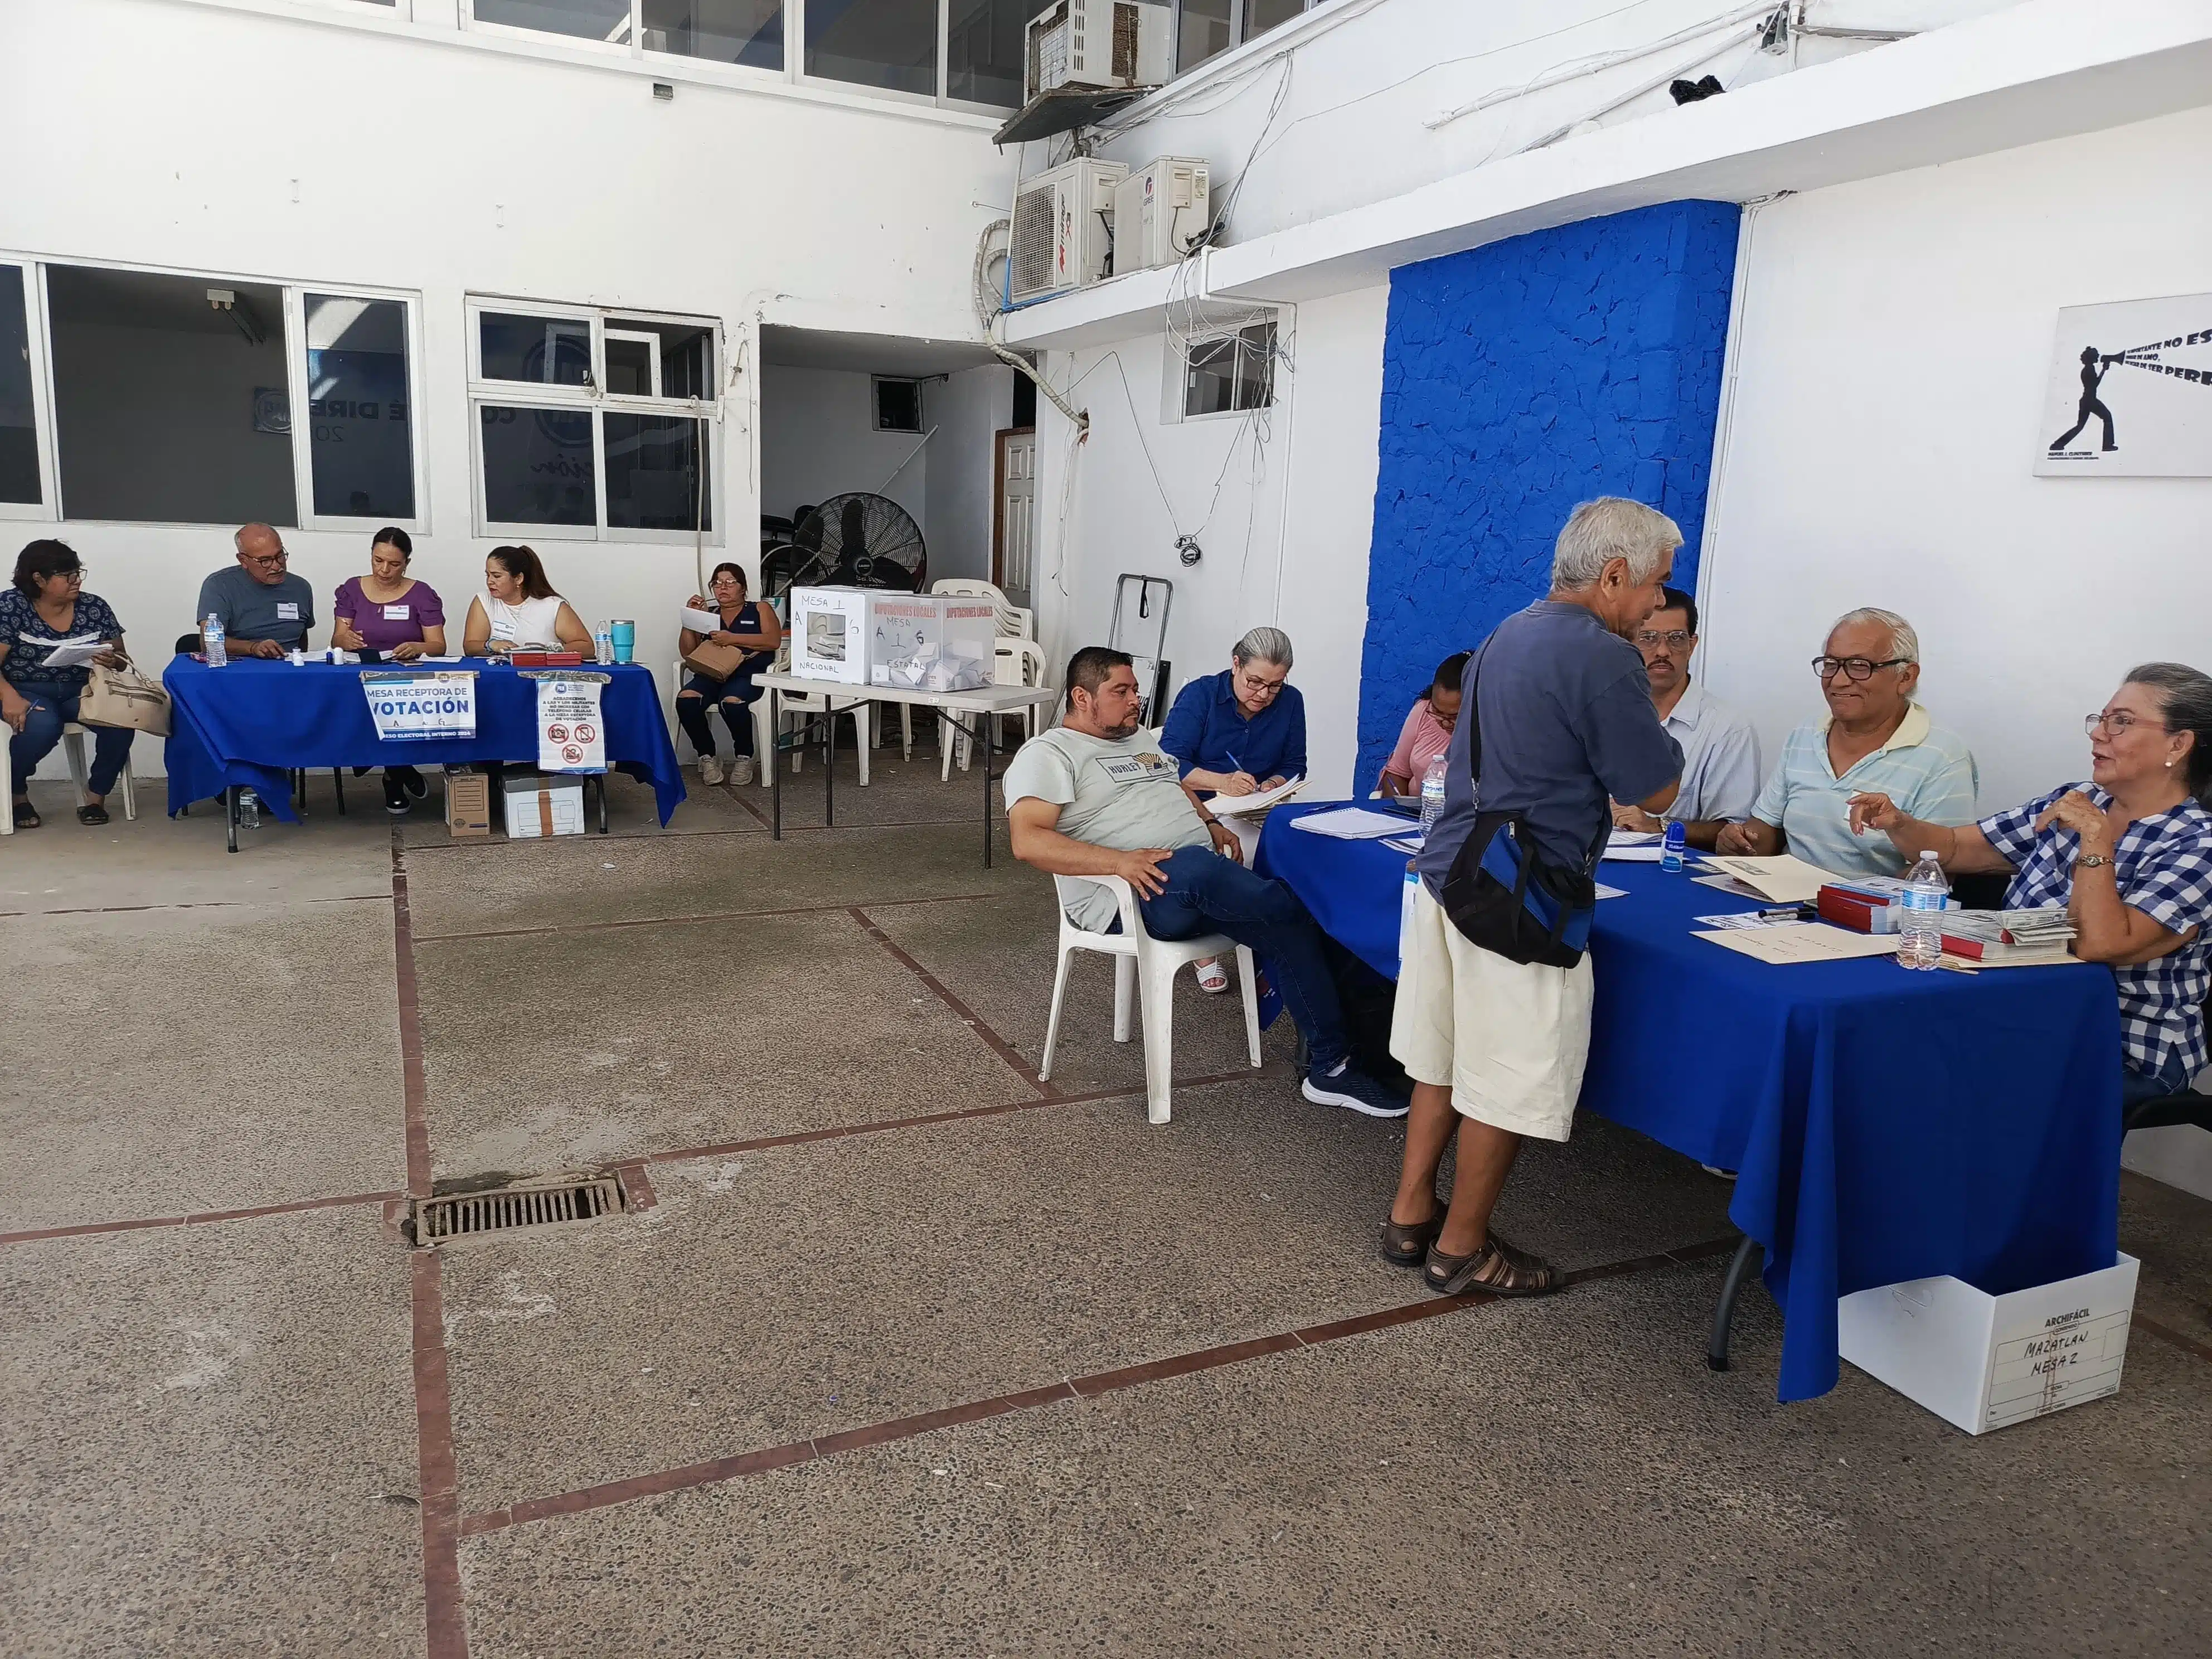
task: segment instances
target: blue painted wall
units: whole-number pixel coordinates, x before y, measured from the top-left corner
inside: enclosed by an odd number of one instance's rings
[[[1623,495],[1658,507],[1675,519],[1686,539],[1674,565],[1675,586],[1694,588],[1731,296],[1739,210],[1734,204],[1688,200],[1588,221],[1400,269],[1393,273],[1386,333],[1380,447],[1362,672],[1358,788],[1371,788],[1409,708],[1443,657],[1480,643],[1498,620],[1548,591],[1553,540],[1572,506],[1595,495]]]

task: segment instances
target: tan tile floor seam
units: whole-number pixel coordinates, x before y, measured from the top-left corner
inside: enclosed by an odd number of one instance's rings
[[[676,926],[849,911],[851,905],[828,900],[823,902],[772,908],[714,912],[692,912],[678,915],[512,928],[480,928],[456,933],[417,933],[414,938],[425,943],[526,936],[565,935],[592,931]],[[870,901],[872,907],[906,906],[971,902],[994,897],[994,894],[971,893],[927,896]]]
[[[1014,1047],[988,1024],[977,1013],[895,940],[869,916],[864,906],[849,906],[848,914],[865,933],[930,989],[1013,1071],[1042,1096],[1052,1097],[1059,1093]]]
[[[131,1218],[0,1233],[0,1246],[82,1236],[171,1227],[201,1225],[334,1207],[386,1203],[403,1196],[397,1192],[384,1191],[315,1198],[238,1209],[194,1212],[173,1217]]]
[[[2212,1364],[2212,1345],[2204,1344],[2137,1312],[2132,1316],[2131,1323],[2136,1327],[2180,1350]]]
[[[1492,1305],[1506,1299],[1478,1291],[1455,1297],[1433,1297],[1367,1315],[1213,1346],[859,1427],[511,1504],[501,1509],[463,1516],[457,1523],[458,1537],[475,1536],[526,1523],[729,1480],[992,1417],[1079,1400],[1364,1334],[1383,1328]],[[1684,1266],[1732,1247],[1732,1238],[1595,1267],[1567,1275],[1568,1285],[1627,1276],[1657,1267]]]

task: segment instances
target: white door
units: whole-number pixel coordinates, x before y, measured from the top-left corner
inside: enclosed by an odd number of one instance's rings
[[[1034,431],[1010,431],[999,434],[1000,498],[996,517],[998,535],[994,560],[994,580],[1014,605],[1031,607],[1036,454]]]

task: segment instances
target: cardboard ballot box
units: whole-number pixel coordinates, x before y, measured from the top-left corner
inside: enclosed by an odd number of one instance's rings
[[[1942,1276],[1871,1289],[1838,1298],[1840,1356],[1969,1434],[1978,1434],[2114,1394],[2120,1385],[2139,1263],[2122,1252],[2111,1268],[1994,1297],[1956,1279]]]
[[[997,631],[995,609],[989,601],[963,595],[887,595],[871,601],[868,678],[873,685],[938,691],[978,689],[993,684]]]
[[[450,835],[458,837],[489,835],[490,825],[489,777],[471,767],[447,767],[445,780],[446,821]]]
[[[877,591],[849,587],[796,587],[789,594],[790,611],[791,672],[802,677],[864,686],[868,681],[868,642],[871,600],[897,597]]]
[[[572,777],[509,773],[503,780],[502,789],[505,827],[509,838],[533,838],[586,833],[581,781]]]

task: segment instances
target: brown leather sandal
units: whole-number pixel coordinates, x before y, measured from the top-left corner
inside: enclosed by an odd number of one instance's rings
[[[1439,1295],[1452,1296],[1479,1291],[1502,1297],[1530,1297],[1551,1294],[1565,1287],[1565,1275],[1556,1267],[1506,1243],[1493,1233],[1477,1251],[1467,1256],[1455,1256],[1431,1249],[1423,1275],[1430,1288]]]
[[[1399,1224],[1387,1216],[1381,1230],[1380,1254],[1386,1261],[1401,1267],[1420,1266],[1430,1253],[1446,1217],[1446,1206],[1439,1201],[1431,1218],[1416,1224]]]

